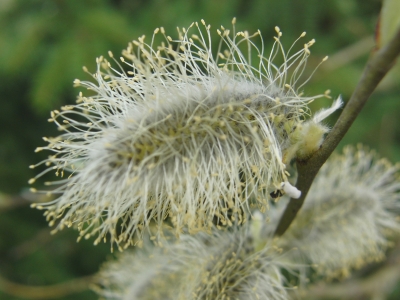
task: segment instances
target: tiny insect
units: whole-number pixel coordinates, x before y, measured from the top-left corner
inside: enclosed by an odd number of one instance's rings
[[[276,190],[270,193],[271,198],[275,199],[280,197],[284,195],[282,194],[284,194],[282,190]]]
[[[296,188],[297,187],[292,186],[289,182],[286,181],[281,183],[281,189],[275,190],[275,191],[270,193],[271,198],[275,199],[276,198],[283,196],[285,194],[292,198],[297,199],[301,196],[301,191]]]

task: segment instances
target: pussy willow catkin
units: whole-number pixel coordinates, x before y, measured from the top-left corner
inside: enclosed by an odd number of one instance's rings
[[[112,242],[126,247],[136,239],[141,240],[144,231],[150,231],[159,237],[166,222],[174,227],[177,235],[185,229],[190,232],[209,231],[214,222],[227,226],[245,221],[244,215],[254,206],[266,211],[270,192],[284,187],[295,198],[301,192],[290,186],[285,167],[295,156],[305,157],[317,149],[327,128],[319,122],[342,104],[338,98],[331,108],[315,115],[307,121],[308,111],[306,104],[329,93],[304,98],[298,91],[309,80],[299,81],[310,53],[309,48],[315,41],[310,41],[295,53],[285,52],[280,41],[281,31],[276,26],[275,42],[270,53],[265,56],[261,33],[235,32],[235,19],[232,31],[220,27],[217,55],[212,54],[210,25],[194,23],[187,29],[178,29],[179,39],[168,37],[162,27],[156,29],[150,43],[146,44],[144,36],[130,43],[120,59],[122,65],[109,53],[117,69],[104,57],[97,58],[97,71],[93,74],[94,82],[76,80],[74,85],[87,88],[92,96],[79,95],[77,103],[52,112],[49,121],[54,122],[63,133],[55,138],[45,138],[49,145],[36,149],[49,151],[53,154],[32,168],[44,164],[48,167],[29,182],[32,183],[47,172],[54,171],[62,179],[45,183],[55,187],[50,193],[61,194],[56,200],[35,206],[46,210],[45,215],[52,226],[59,219],[56,230],[72,226],[79,228],[81,238],[96,235],[95,245],[110,232]],[[278,56],[283,63],[278,65],[273,63]],[[157,47],[155,40],[164,39]],[[255,45],[261,41],[261,48]]]
[[[126,251],[118,256],[118,260],[110,261],[104,265],[94,281],[97,285],[94,289],[104,298],[118,300],[126,299],[149,300],[161,299],[165,300],[208,299],[268,299],[279,300],[290,299],[287,291],[292,288],[283,275],[284,271],[291,274],[295,272],[295,264],[286,260],[285,255],[270,243],[265,243],[261,249],[255,249],[253,242],[259,238],[251,233],[252,222],[248,222],[243,226],[229,230],[216,230],[211,234],[200,233],[196,235],[183,234],[179,242],[166,244],[164,248],[156,247],[150,243],[145,243],[143,249],[132,251]]]
[[[400,235],[400,164],[393,165],[388,160],[381,158],[374,152],[360,145],[356,148],[349,146],[345,147],[342,154],[335,154],[331,156],[321,169],[315,179],[302,209],[290,228],[276,243],[285,251],[296,248],[300,251],[290,252],[293,261],[304,262],[304,265],[311,265],[317,275],[321,275],[332,278],[349,276],[352,270],[362,267],[370,263],[384,259],[386,250],[391,246],[393,237]],[[278,208],[274,213],[279,216],[283,203],[279,203]]]

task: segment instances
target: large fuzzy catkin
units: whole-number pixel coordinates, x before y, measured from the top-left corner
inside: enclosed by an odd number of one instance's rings
[[[132,42],[124,52],[121,60],[130,70],[126,72],[121,65],[117,70],[103,56],[97,59],[98,68],[93,77],[95,82],[74,81],[76,85],[90,89],[92,96],[79,95],[76,105],[66,106],[60,111],[52,111],[50,121],[55,123],[63,133],[55,138],[44,138],[49,144],[36,150],[48,150],[54,154],[32,168],[44,163],[48,168],[31,180],[31,184],[46,172],[52,171],[64,178],[47,184],[57,186],[49,193],[62,194],[57,200],[36,206],[40,209],[46,209],[46,216],[52,226],[60,218],[56,230],[72,226],[79,228],[81,237],[97,235],[95,245],[110,232],[112,243],[127,246],[136,239],[140,240],[153,221],[156,236],[161,236],[166,218],[178,236],[185,229],[192,233],[199,231],[209,231],[215,221],[221,225],[244,222],[243,214],[255,205],[264,211],[268,205],[269,193],[284,186],[297,197],[300,192],[289,188],[285,166],[298,153],[304,156],[317,149],[327,128],[314,120],[306,121],[308,103],[327,94],[305,97],[298,92],[295,86],[302,87],[298,82],[305,66],[313,40],[292,55],[284,51],[279,39],[282,34],[276,27],[277,36],[271,53],[265,57],[263,46],[259,49],[253,40],[260,36],[260,32],[250,35],[246,32],[232,33],[222,27],[218,32],[220,36],[219,51],[216,56],[212,56],[210,26],[203,22],[203,27],[194,22],[188,30],[180,29],[177,41],[165,35],[164,28],[156,29],[150,44],[146,44],[144,36]],[[302,146],[307,139],[310,126],[318,131],[318,137],[306,148]],[[165,40],[158,47],[153,43],[160,36]],[[277,55],[283,62],[280,66],[272,63]],[[336,110],[342,102],[337,99],[330,111]]]

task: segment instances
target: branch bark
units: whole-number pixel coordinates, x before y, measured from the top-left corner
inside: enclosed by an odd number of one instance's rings
[[[0,276],[0,291],[12,296],[20,298],[29,299],[51,299],[64,297],[68,295],[79,293],[84,291],[89,290],[89,286],[93,281],[93,276],[89,276],[71,280],[70,281],[58,284],[46,286],[30,286],[12,282]]]
[[[280,236],[284,234],[296,216],[302,206],[313,181],[319,170],[337,146],[350,127],[377,86],[382,79],[394,64],[396,58],[400,53],[400,27],[392,40],[387,45],[371,56],[355,89],[351,97],[335,125],[331,131],[327,136],[320,149],[313,154],[310,158],[305,161],[297,161],[298,177],[296,187],[303,193],[299,199],[291,199],[280,220],[275,232],[275,236]]]

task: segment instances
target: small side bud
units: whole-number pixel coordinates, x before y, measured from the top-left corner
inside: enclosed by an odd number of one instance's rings
[[[292,198],[297,199],[301,196],[301,191],[296,188],[297,187],[292,186],[289,182],[285,181],[286,182],[282,182],[281,185],[283,190],[288,196]]]
[[[300,160],[304,160],[311,156],[314,152],[318,150],[323,142],[324,134],[328,132],[328,127],[310,120],[302,125],[301,131],[300,133],[301,137],[297,148],[296,157],[300,159]]]

